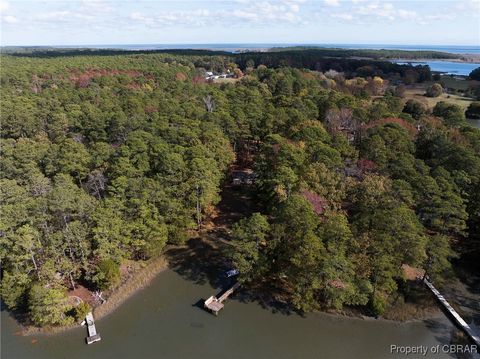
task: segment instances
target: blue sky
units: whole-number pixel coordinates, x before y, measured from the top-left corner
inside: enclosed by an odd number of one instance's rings
[[[286,0],[176,1],[94,0],[46,1],[0,0],[1,22],[1,45],[75,45],[98,44],[165,44],[182,43],[186,44],[225,43],[315,43],[376,44],[480,45],[480,0],[399,0],[395,1],[367,0]]]

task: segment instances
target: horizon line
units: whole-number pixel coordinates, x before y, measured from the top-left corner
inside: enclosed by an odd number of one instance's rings
[[[480,49],[480,45],[476,44],[433,44],[387,43],[325,43],[317,42],[319,43],[309,42],[231,42],[233,43],[225,42],[213,42],[209,43],[197,42],[166,42],[164,43],[111,43],[107,44],[103,43],[77,44],[44,44],[26,45],[22,44],[18,45],[13,45],[9,44],[5,45],[0,45],[0,47],[77,47],[100,46],[169,46],[178,45],[183,46],[192,45],[196,46],[209,45],[227,45],[231,46],[240,45],[267,45],[271,46],[300,45],[307,46],[309,45],[314,46],[325,45],[332,46],[336,45],[359,46],[418,46],[441,47],[475,47]]]

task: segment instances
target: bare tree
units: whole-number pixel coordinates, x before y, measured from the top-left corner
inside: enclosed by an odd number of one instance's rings
[[[214,98],[210,95],[207,96],[203,98],[203,99],[207,112],[213,112],[215,109],[215,103]]]
[[[326,114],[325,118],[327,126],[328,131],[332,133],[334,133],[340,130],[340,111],[337,109],[329,109]]]
[[[358,120],[354,118],[352,110],[347,108],[343,108],[339,110],[337,109],[331,109],[327,111],[325,119],[326,119],[327,127],[330,133],[342,132],[346,134],[349,140],[350,141],[354,141],[359,132],[360,127]]]
[[[105,188],[107,180],[105,176],[104,175],[102,170],[94,170],[89,174],[88,179],[85,185],[90,193],[96,197],[100,200],[105,190]]]

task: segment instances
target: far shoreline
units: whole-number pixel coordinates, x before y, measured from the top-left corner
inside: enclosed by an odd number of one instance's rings
[[[436,59],[428,58],[411,59],[397,58],[387,58],[381,60],[388,61],[394,61],[410,63],[434,62],[436,61],[441,62],[449,62],[469,64],[478,64],[480,67],[480,55],[472,54],[472,58],[466,58],[468,59],[460,58],[434,58]]]

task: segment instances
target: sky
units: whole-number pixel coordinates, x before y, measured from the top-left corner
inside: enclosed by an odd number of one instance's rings
[[[392,0],[232,0],[228,1],[214,0],[140,1],[134,0],[71,0],[67,1],[53,0],[46,1],[0,0],[0,13],[1,25],[0,42],[2,46],[64,45],[151,44],[275,43],[336,44],[463,45],[480,45],[480,0]]]

